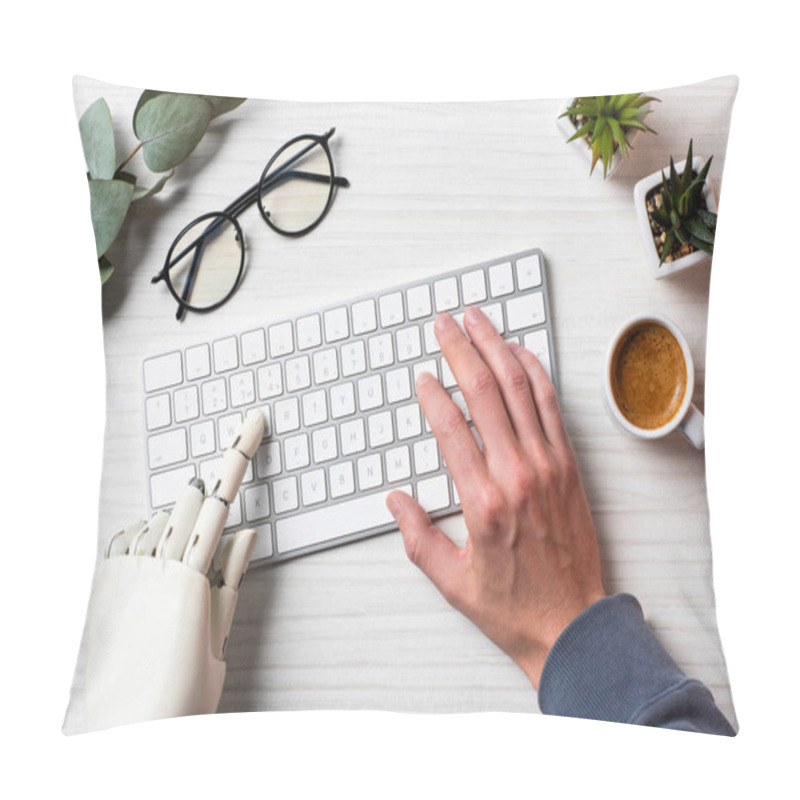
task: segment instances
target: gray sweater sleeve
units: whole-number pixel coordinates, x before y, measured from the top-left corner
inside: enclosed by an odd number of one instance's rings
[[[735,732],[716,705],[710,692],[701,682],[687,678],[658,642],[646,622],[638,601],[629,594],[618,594],[601,600],[586,609],[562,632],[547,658],[539,683],[539,704],[543,713],[557,715],[644,725],[734,736]]]

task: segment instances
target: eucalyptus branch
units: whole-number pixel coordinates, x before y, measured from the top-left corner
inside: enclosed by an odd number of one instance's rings
[[[144,143],[140,141],[139,143],[124,160],[115,171],[115,177],[119,176],[123,169],[131,160],[135,155],[142,147]]]

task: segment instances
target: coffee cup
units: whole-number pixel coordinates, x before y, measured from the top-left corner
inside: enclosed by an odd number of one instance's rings
[[[673,322],[660,315],[641,315],[628,320],[621,326],[612,339],[607,353],[604,380],[606,401],[612,416],[623,429],[634,435],[644,439],[662,438],[677,429],[698,449],[704,448],[704,419],[702,414],[692,403],[694,384],[694,365],[689,347],[683,334]]]

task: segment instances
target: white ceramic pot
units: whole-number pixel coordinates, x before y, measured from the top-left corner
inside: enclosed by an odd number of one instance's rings
[[[570,116],[560,116],[567,111],[577,98],[572,98],[564,101],[556,118],[558,129],[563,133],[565,142],[577,132]],[[588,165],[591,166],[592,158],[592,151],[585,138],[581,138],[568,143],[575,149],[583,152]],[[625,157],[618,147],[613,152],[610,165],[606,174],[606,178],[610,177]],[[642,130],[636,129],[628,130],[627,140],[631,147]],[[593,175],[599,174],[602,179],[603,175],[602,158],[596,164]],[[651,104],[647,103],[643,108],[649,108]]]
[[[637,218],[646,252],[647,261],[656,278],[662,278],[687,268],[709,264],[712,257],[703,251],[699,250],[668,263],[659,264],[659,257],[654,240],[646,207],[646,198],[650,191],[662,184],[662,172],[658,171],[636,183],[633,193]],[[707,177],[703,190],[703,196],[709,211],[716,213],[717,206],[712,187]],[[700,157],[693,157],[692,165],[695,172],[699,172],[707,160]],[[676,171],[681,175],[686,165],[686,160],[676,165]],[[664,175],[669,175],[669,166],[663,170]]]

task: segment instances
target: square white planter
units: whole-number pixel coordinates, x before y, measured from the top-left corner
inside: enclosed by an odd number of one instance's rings
[[[712,256],[700,250],[668,263],[659,264],[659,257],[654,240],[646,207],[646,198],[650,191],[662,184],[662,174],[660,170],[637,182],[633,191],[636,214],[645,248],[647,261],[656,278],[662,278],[688,268],[710,263]],[[708,210],[715,213],[718,209],[709,179],[707,177],[703,190],[703,196]],[[695,173],[699,172],[706,160],[700,157],[693,157],[692,165]],[[686,165],[686,160],[675,165],[677,173],[681,176]],[[668,166],[664,171],[664,175],[669,175]]]
[[[577,132],[570,116],[560,116],[569,110],[576,98],[571,98],[563,102],[556,118],[557,127],[564,135],[564,143]],[[591,168],[592,156],[592,151],[586,139],[583,137],[568,144],[575,149],[582,151],[588,164]],[[610,177],[625,157],[618,146],[614,151],[605,178]],[[635,140],[642,131],[638,129],[628,131],[627,139],[631,149]],[[593,175],[599,174],[603,178],[602,165],[602,159],[600,159],[595,167]],[[649,108],[651,104],[647,103],[643,108]]]

